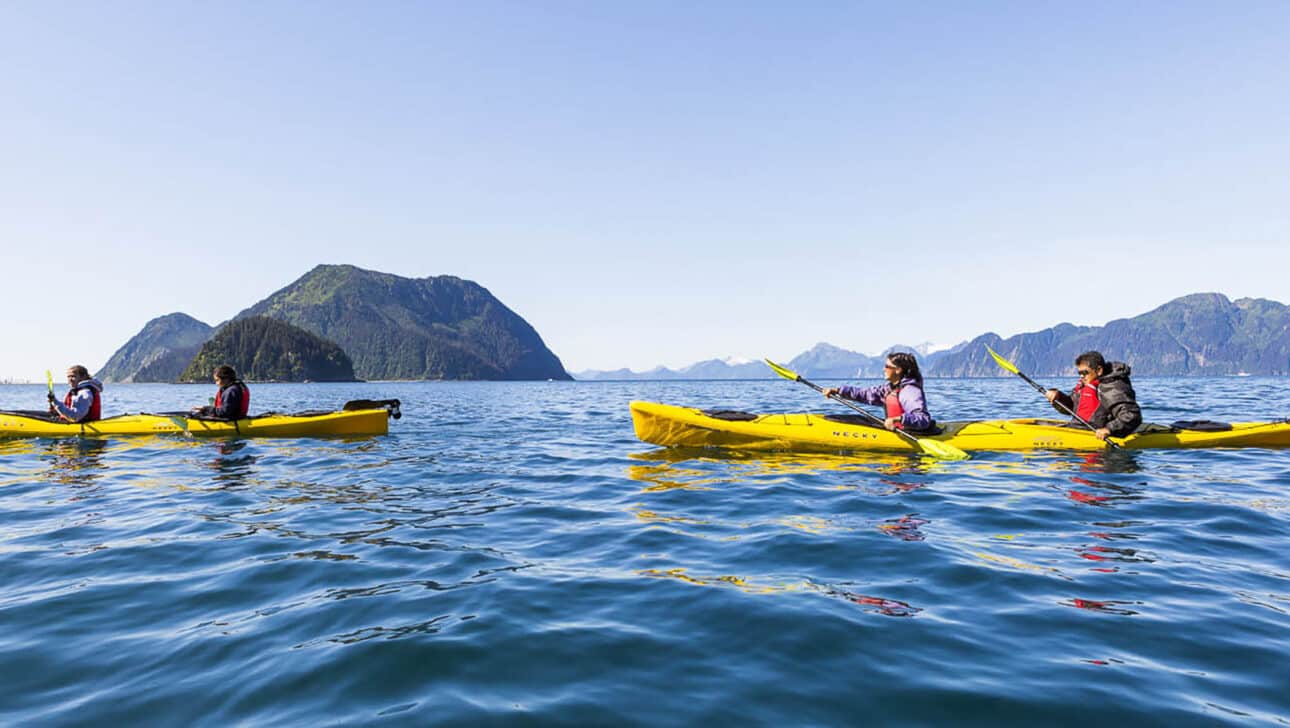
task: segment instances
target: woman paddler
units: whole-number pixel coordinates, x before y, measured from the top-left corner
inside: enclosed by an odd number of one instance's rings
[[[884,426],[890,430],[903,430],[912,434],[935,434],[939,431],[927,408],[922,376],[914,354],[905,352],[893,352],[888,354],[884,368],[885,383],[870,387],[844,386],[836,388],[826,388],[822,393],[827,397],[835,394],[847,399],[885,408]]]

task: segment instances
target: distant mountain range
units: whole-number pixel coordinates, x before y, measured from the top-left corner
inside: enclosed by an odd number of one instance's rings
[[[345,265],[319,265],[291,284],[237,314],[233,320],[262,316],[289,324],[323,340],[307,347],[339,366],[339,361],[327,346],[335,346],[353,365],[353,375],[363,379],[416,380],[420,379],[565,380],[572,379],[532,326],[477,283],[451,276],[412,279]],[[110,358],[97,375],[106,382],[176,382],[201,349],[226,323],[214,328],[180,312],[151,320]],[[288,347],[271,350],[274,361],[259,361],[257,365],[265,372],[294,372],[291,377],[301,377],[308,366],[287,359],[300,354]],[[344,377],[322,360],[311,363],[330,373],[327,378]],[[223,352],[255,350],[245,342]],[[274,337],[285,336],[275,328]]]
[[[927,347],[894,346],[874,357],[822,343],[788,361],[786,365],[808,378],[880,378],[887,350],[919,351],[919,362],[926,376],[953,377],[992,377],[1004,374],[988,355],[987,345],[1033,376],[1070,375],[1075,357],[1086,350],[1099,350],[1110,360],[1128,361],[1136,375],[1191,375],[1214,376],[1243,374],[1290,375],[1290,307],[1272,300],[1244,298],[1233,301],[1219,293],[1198,293],[1175,299],[1147,313],[1094,327],[1063,323],[1047,329],[1004,338],[990,332],[948,349],[932,351]],[[577,372],[574,377],[581,380],[706,379],[753,379],[776,378],[763,363],[713,359],[676,370],[661,367],[638,373],[627,370]]]

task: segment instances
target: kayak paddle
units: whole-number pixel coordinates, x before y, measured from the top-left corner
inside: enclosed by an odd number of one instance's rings
[[[1046,397],[1046,388],[1036,382],[1024,373],[1014,364],[997,353],[987,345],[986,349],[1000,367],[1018,376]],[[1054,401],[1053,404],[1093,431],[1098,430],[1092,424],[1058,401]],[[1113,448],[1119,449],[1119,445],[1108,437],[1105,441]]]
[[[51,396],[54,392],[52,374],[51,370],[46,370],[47,379],[48,391]]]
[[[900,429],[891,431],[908,440],[925,453],[941,459],[961,460],[970,458],[967,453],[950,444],[926,438],[920,438]],[[825,389],[805,379],[796,373],[766,358],[765,363],[777,374],[783,378],[802,383],[822,393]],[[873,424],[885,428],[885,422],[855,403],[836,394],[830,394],[829,398],[853,409]]]

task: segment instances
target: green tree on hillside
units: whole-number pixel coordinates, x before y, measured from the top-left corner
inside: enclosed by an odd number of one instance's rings
[[[336,344],[290,324],[263,316],[256,316],[228,322],[210,341],[205,343],[179,377],[180,382],[206,382],[210,380],[214,368],[222,364],[232,365],[244,379],[258,381],[355,381],[353,365],[348,355]]]

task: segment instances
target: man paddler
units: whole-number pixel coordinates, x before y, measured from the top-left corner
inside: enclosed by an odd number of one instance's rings
[[[1075,363],[1079,379],[1070,395],[1049,388],[1045,394],[1054,407],[1065,414],[1070,413],[1092,425],[1098,438],[1104,440],[1109,436],[1122,437],[1130,434],[1142,424],[1142,415],[1130,380],[1131,368],[1123,362],[1107,363],[1100,352],[1089,351],[1077,356]]]

